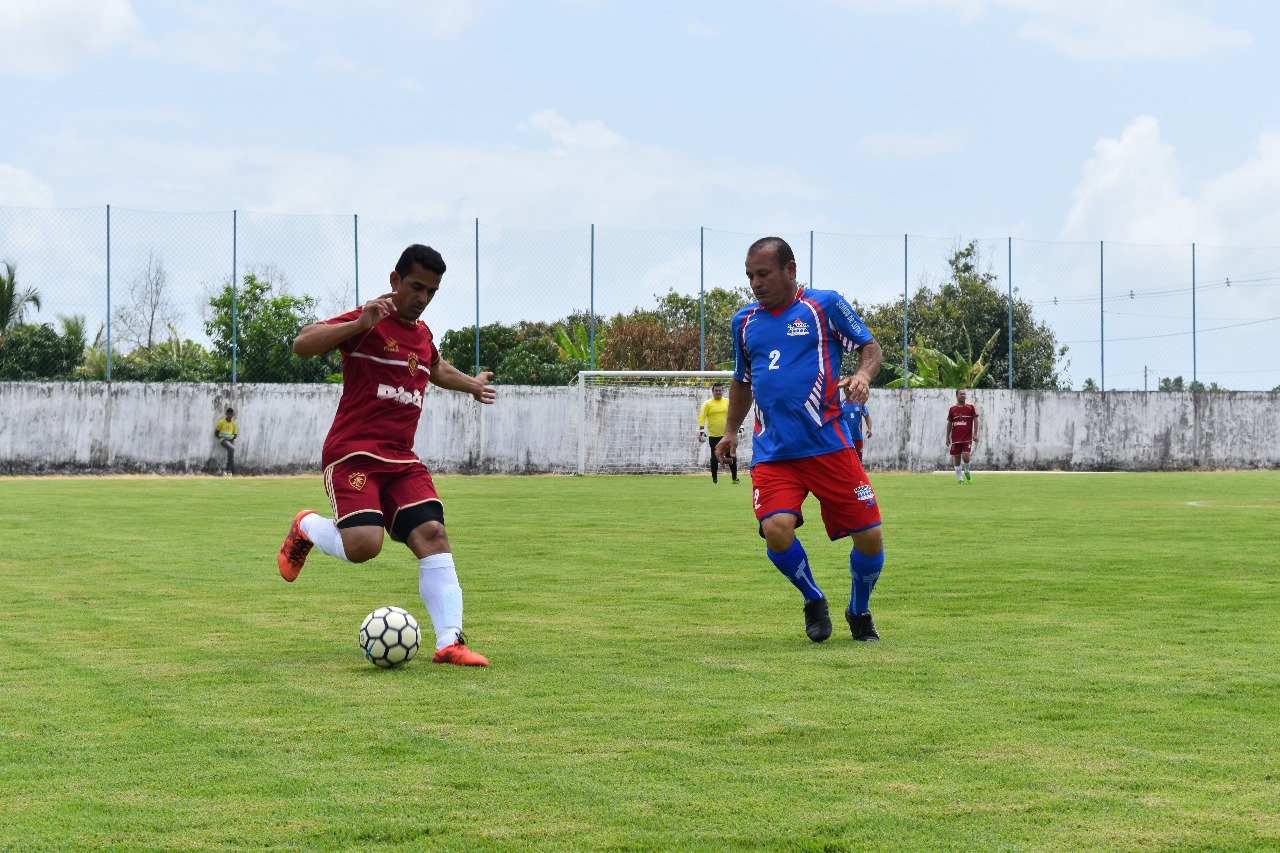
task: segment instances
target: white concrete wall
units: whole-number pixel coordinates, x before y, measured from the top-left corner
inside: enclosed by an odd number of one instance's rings
[[[241,437],[237,443],[237,464],[243,474],[319,471],[320,451],[342,389],[332,385],[248,385],[103,383],[0,383],[0,473],[81,472],[212,472],[221,470],[223,455],[214,438],[213,425],[229,404],[237,408]],[[987,469],[1174,470],[1197,468],[1280,468],[1280,393],[1188,393],[975,391],[969,395],[981,414],[974,465]],[[498,403],[484,408],[467,396],[432,388],[426,398],[415,449],[434,472],[576,472],[578,453],[578,388],[500,386]],[[655,471],[693,471],[706,464],[707,448],[695,442],[697,409],[709,393],[702,389],[625,389],[607,387],[587,390],[588,470],[625,471],[640,463]],[[868,469],[927,471],[946,467],[945,416],[954,393],[940,390],[876,391],[870,402],[874,428],[865,452]]]

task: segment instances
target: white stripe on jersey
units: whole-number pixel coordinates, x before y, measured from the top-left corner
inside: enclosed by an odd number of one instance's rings
[[[408,360],[394,360],[370,355],[358,352],[349,353],[352,357],[368,359],[376,362],[393,366],[408,367]]]
[[[825,385],[825,371],[826,357],[825,343],[828,331],[826,324],[820,322],[821,318],[814,304],[803,298],[799,301],[813,314],[814,325],[818,338],[818,345],[817,350],[818,356],[817,373],[814,385],[811,389],[804,407],[816,424],[822,425],[823,419],[821,410],[823,399],[823,392]]]

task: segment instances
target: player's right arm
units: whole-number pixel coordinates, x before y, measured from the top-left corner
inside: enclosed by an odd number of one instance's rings
[[[722,462],[727,464],[731,459],[736,458],[736,451],[739,441],[738,430],[749,410],[753,400],[751,385],[747,382],[735,378],[730,381],[728,398],[729,402],[724,435],[716,447],[716,456]]]
[[[706,441],[708,434],[706,428],[708,416],[708,408],[711,401],[705,401],[700,409],[698,419],[698,440],[700,443]]]
[[[302,329],[293,343],[293,352],[303,358],[324,354],[337,347],[350,338],[367,331],[394,311],[395,307],[390,294],[385,294],[365,303],[358,318],[350,322],[335,323],[323,322],[312,324]]]

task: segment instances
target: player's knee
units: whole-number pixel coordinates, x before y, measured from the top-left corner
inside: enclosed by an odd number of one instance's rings
[[[364,526],[342,529],[343,550],[348,561],[355,563],[362,563],[372,559],[380,553],[383,545],[383,531],[382,527]]]
[[[880,553],[883,549],[882,527],[876,526],[859,532],[852,535],[854,549],[860,553],[869,556],[873,556]]]
[[[769,548],[777,552],[784,551],[790,547],[795,538],[795,533],[797,517],[788,513],[777,513],[766,518],[760,524],[762,534]]]

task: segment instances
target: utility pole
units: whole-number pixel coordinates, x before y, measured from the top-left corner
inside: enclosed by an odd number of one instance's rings
[[[1144,392],[1147,392],[1148,388],[1148,379],[1147,381],[1148,373],[1148,368],[1144,364]]]

